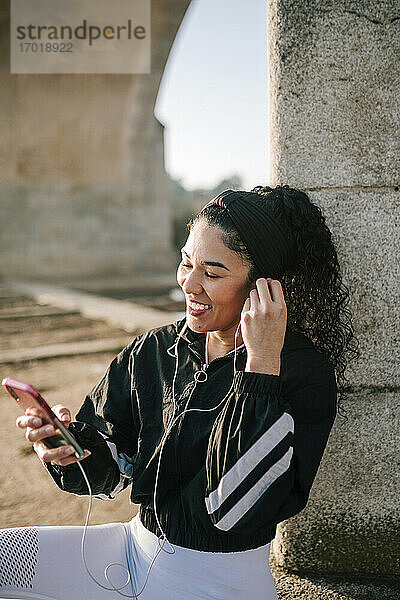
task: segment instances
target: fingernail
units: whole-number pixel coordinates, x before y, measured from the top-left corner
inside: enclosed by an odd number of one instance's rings
[[[45,433],[52,433],[54,429],[52,425],[49,425],[45,427]]]

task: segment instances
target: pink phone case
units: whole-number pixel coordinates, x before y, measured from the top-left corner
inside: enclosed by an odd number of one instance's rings
[[[49,447],[53,448],[65,445],[72,445],[75,450],[75,456],[79,458],[84,456],[84,452],[74,437],[65,426],[57,417],[37,390],[29,384],[7,377],[2,379],[2,385],[6,388],[9,394],[13,397],[25,413],[26,408],[34,407],[39,409],[43,416],[43,420],[53,425],[56,430],[56,435],[49,437],[42,441]]]

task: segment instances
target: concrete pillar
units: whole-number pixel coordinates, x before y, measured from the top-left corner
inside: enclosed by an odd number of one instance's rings
[[[151,34],[152,62],[150,74],[10,75],[9,54],[9,2],[3,2],[0,11],[0,217],[3,230],[0,237],[0,275],[67,281],[116,276],[130,276],[144,269],[159,271],[174,270],[176,266],[175,254],[172,248],[172,232],[170,208],[170,183],[164,168],[163,125],[154,118],[154,106],[167,57],[190,0],[153,0],[151,14]]]
[[[400,94],[400,14],[398,0],[331,0],[269,0],[268,32],[269,44],[271,141],[270,147],[272,184],[285,183],[305,190],[323,210],[337,246],[344,280],[352,292],[352,310],[356,334],[360,340],[361,359],[348,370],[350,389],[346,408],[348,422],[338,415],[307,506],[301,513],[279,525],[272,552],[278,564],[296,572],[335,573],[394,577],[400,575],[400,484],[399,369],[398,234],[400,154],[399,150]]]

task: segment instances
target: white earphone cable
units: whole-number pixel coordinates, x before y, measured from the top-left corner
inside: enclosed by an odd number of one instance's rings
[[[172,391],[173,413],[170,422],[167,426],[162,438],[156,474],[153,501],[154,512],[158,527],[162,533],[158,538],[159,548],[152,559],[148,569],[143,587],[137,594],[130,595],[119,591],[131,583],[131,576],[128,568],[124,565],[120,563],[111,563],[107,564],[104,570],[104,576],[106,580],[112,587],[108,587],[100,583],[96,579],[90,572],[85,559],[85,542],[92,505],[92,490],[87,476],[80,462],[77,463],[82,473],[89,491],[89,504],[81,542],[81,553],[83,564],[88,575],[97,585],[106,590],[116,592],[122,596],[128,598],[137,598],[143,591],[147,583],[150,571],[158,555],[162,550],[168,554],[174,554],[175,550],[172,545],[168,540],[162,528],[157,514],[156,505],[156,495],[162,452],[167,438],[174,424],[181,416],[187,412],[195,411],[202,412],[210,412],[216,410],[225,400],[230,393],[234,384],[233,379],[231,385],[227,393],[224,397],[215,407],[207,409],[192,408],[184,410],[175,417],[175,413],[177,407],[175,399],[175,382],[177,375],[179,362],[178,351],[179,340],[187,326],[187,320],[175,343],[174,354],[176,361],[175,371],[172,386]],[[121,586],[117,587],[113,585],[108,576],[108,569],[112,566],[121,566],[127,573],[127,581]],[[195,373],[195,382],[193,389],[187,402],[189,402],[192,395],[196,388],[197,384],[207,381],[208,375],[203,368]],[[237,338],[238,331],[240,326],[240,321],[235,333],[234,364],[234,376],[236,373],[236,360]],[[205,366],[208,366],[208,334],[206,331],[205,354]],[[172,549],[171,553],[163,548],[166,540]],[[196,376],[199,373],[203,373],[205,377],[201,379]],[[159,544],[162,539],[162,545]]]

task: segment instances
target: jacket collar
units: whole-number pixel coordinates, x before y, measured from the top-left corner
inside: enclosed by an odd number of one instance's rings
[[[176,338],[173,344],[168,349],[173,356],[180,331],[182,333],[181,339],[184,339],[188,344],[189,349],[203,357],[205,356],[205,334],[196,332],[190,329],[186,324],[186,317],[175,322],[176,332]],[[282,354],[294,349],[305,349],[313,347],[313,342],[305,336],[302,332],[294,330],[288,327],[285,333],[284,342],[282,350]],[[244,344],[243,346],[238,347],[237,352],[241,353],[246,351]]]
[[[176,322],[177,334],[176,340],[172,346],[167,349],[174,353],[178,338],[179,335],[182,331],[181,339],[185,340],[188,344],[189,349],[193,351],[196,354],[205,357],[205,340],[206,338],[205,333],[199,333],[192,330],[187,326],[186,321],[186,316],[184,318]],[[245,348],[244,344],[237,347],[237,353],[245,352]]]

